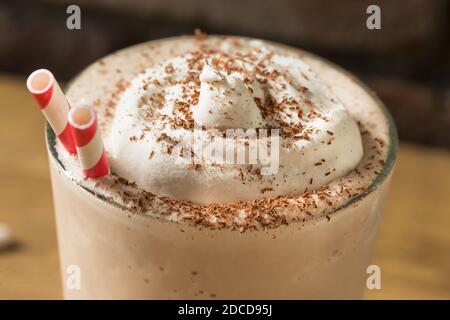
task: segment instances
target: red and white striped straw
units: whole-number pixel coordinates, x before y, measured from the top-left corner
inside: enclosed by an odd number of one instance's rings
[[[67,117],[70,108],[66,98],[63,93],[58,83],[51,72],[45,69],[39,69],[30,74],[27,80],[27,87],[29,91],[33,96],[44,115],[55,133],[68,152],[72,154],[76,153],[75,146],[71,131],[68,124]]]
[[[86,177],[98,178],[109,174],[109,166],[100,132],[97,126],[97,115],[93,107],[89,105],[79,105],[70,109],[68,116],[68,121],[71,128],[81,166]]]

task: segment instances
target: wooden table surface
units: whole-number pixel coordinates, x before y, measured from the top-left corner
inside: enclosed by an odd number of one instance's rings
[[[5,223],[11,228],[17,244],[8,250],[0,251],[0,299],[57,299],[62,298],[52,200],[43,131],[43,117],[26,91],[24,79],[0,73],[0,152],[0,223]],[[450,152],[402,143],[400,147],[399,157],[392,183],[373,263],[381,266],[381,290],[366,290],[365,297],[371,299],[450,299]]]

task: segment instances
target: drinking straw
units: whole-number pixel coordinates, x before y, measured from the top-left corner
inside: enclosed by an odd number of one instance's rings
[[[95,110],[91,105],[83,104],[71,108],[68,115],[68,121],[73,135],[76,148],[81,166],[86,177],[94,178],[98,178],[109,174],[109,166],[100,132],[97,125],[97,115]]]
[[[33,96],[42,112],[55,133],[67,151],[71,154],[75,154],[76,150],[71,131],[68,125],[67,116],[70,108],[68,102],[61,89],[58,83],[51,72],[45,69],[39,69],[30,74],[27,80],[27,87],[29,91]]]

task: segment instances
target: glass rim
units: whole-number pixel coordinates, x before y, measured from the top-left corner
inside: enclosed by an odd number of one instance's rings
[[[392,116],[385,105],[378,96],[374,94],[372,90],[363,82],[357,77],[347,70],[340,66],[332,62],[313,53],[299,49],[293,48],[307,54],[316,59],[321,61],[345,75],[346,77],[350,77],[356,85],[360,87],[376,103],[377,107],[381,109],[384,118],[387,124],[388,132],[388,148],[386,160],[380,172],[370,184],[365,191],[355,196],[350,198],[340,206],[334,209],[325,215],[321,214],[309,220],[316,220],[331,216],[344,209],[362,200],[379,188],[390,174],[396,162],[398,146],[398,136],[396,127]],[[59,158],[56,148],[56,136],[47,121],[45,127],[45,136],[47,148],[53,159],[68,178],[74,183],[98,199],[112,206],[128,212],[132,213],[130,209],[120,203],[95,192],[94,190],[80,184],[77,181],[70,173]],[[155,218],[155,217],[147,215],[139,214],[142,218]]]

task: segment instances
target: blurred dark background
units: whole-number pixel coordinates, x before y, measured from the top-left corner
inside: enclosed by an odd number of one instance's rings
[[[106,0],[90,1],[42,0],[14,1],[0,0],[0,72],[26,75],[36,68],[43,67],[51,69],[61,81],[67,80],[93,61],[115,50],[146,40],[182,34],[191,34],[195,28],[200,28],[208,33],[243,35],[268,39],[307,49],[346,67],[369,84],[379,95],[391,111],[396,121],[401,139],[450,149],[450,44],[449,3],[444,0],[382,0],[378,1],[354,0],[297,0],[260,1],[254,0],[200,0],[196,1],[180,0]],[[66,25],[66,7],[72,3],[81,7],[81,30],[67,30]],[[367,30],[366,25],[366,8],[374,3],[381,8],[381,30]]]

